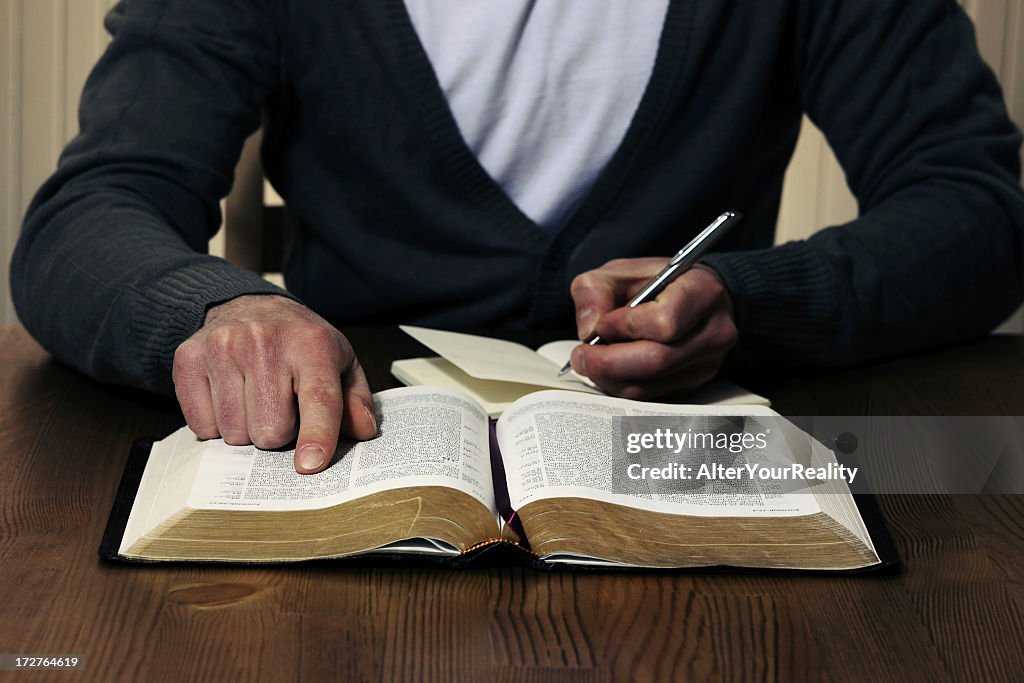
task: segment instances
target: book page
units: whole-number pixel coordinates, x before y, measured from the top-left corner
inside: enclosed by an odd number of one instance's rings
[[[185,426],[153,445],[125,529],[119,549],[121,553],[132,546],[148,531],[181,510],[186,505],[189,492],[201,462],[203,443]]]
[[[602,393],[574,374],[558,378],[560,367],[525,346],[508,341],[473,335],[409,326],[400,326],[401,329],[469,375],[478,379],[520,383],[595,394]]]
[[[196,509],[250,509],[268,511],[315,509],[331,506],[385,490],[411,486],[442,486],[464,491],[496,513],[489,461],[487,418],[479,407],[457,392],[425,388],[400,388],[374,394],[380,435],[367,442],[342,441],[330,467],[314,475],[298,475],[294,469],[292,450],[266,451],[250,446],[231,446],[218,439],[204,442],[197,475],[187,505]]]
[[[523,398],[509,409],[498,423],[497,434],[505,466],[511,503],[515,510],[533,501],[546,498],[584,497],[651,511],[704,516],[793,516],[813,514],[821,510],[814,496],[800,493],[780,493],[766,490],[755,481],[718,487],[704,486],[696,493],[665,494],[649,491],[642,482],[627,493],[617,491],[623,480],[619,472],[618,487],[613,485],[613,416],[680,416],[731,415],[778,416],[763,406],[685,406],[637,402],[601,396],[590,396],[545,390]]]
[[[426,386],[446,388],[461,391],[478,403],[490,417],[496,418],[516,400],[530,393],[540,390],[539,386],[509,382],[477,379],[468,375],[449,361],[439,357],[411,358],[394,361],[391,366],[391,374],[407,386]]]

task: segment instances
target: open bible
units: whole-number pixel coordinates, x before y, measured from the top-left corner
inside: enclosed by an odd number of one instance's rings
[[[839,486],[801,493],[764,491],[754,487],[660,494],[631,482],[620,491],[612,425],[616,416],[696,417],[720,416],[779,417],[763,406],[686,406],[644,403],[561,391],[539,391],[516,401],[494,425],[479,404],[460,392],[413,386],[376,393],[379,436],[368,442],[343,441],[328,469],[315,475],[295,474],[292,451],[229,446],[220,440],[200,441],[185,427],[152,446],[140,476],[125,476],[101,551],[106,559],[136,561],[285,562],[330,558],[434,559],[433,564],[472,565],[471,559],[497,547],[537,567],[575,566],[669,568],[721,566],[834,570],[879,567],[885,564],[849,490]],[[825,459],[832,453],[821,446],[821,451],[796,456]]]

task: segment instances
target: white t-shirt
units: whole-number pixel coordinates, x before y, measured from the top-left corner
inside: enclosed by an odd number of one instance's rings
[[[465,142],[485,169],[523,213],[547,230],[556,231],[585,195],[623,139],[650,78],[669,0],[405,0],[412,22],[428,56]]]

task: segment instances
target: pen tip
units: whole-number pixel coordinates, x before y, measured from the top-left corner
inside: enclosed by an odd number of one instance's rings
[[[558,374],[558,377],[562,377],[572,370],[571,362],[567,362],[561,369]]]

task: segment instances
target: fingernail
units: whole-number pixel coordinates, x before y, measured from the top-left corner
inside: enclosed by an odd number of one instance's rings
[[[593,327],[596,311],[591,308],[586,308],[579,312],[577,316],[577,324],[579,339],[584,340],[590,337],[593,331]]]
[[[571,359],[571,364],[573,368],[578,374],[586,376],[586,370],[583,350],[578,347],[572,352]]]
[[[368,403],[367,404],[364,400],[363,404],[364,410],[369,419],[370,423],[373,427],[374,436],[378,435],[378,428],[374,412]]]
[[[322,466],[325,460],[325,453],[323,449],[315,445],[307,445],[300,450],[298,460],[300,467],[307,471],[311,471],[316,470]]]

